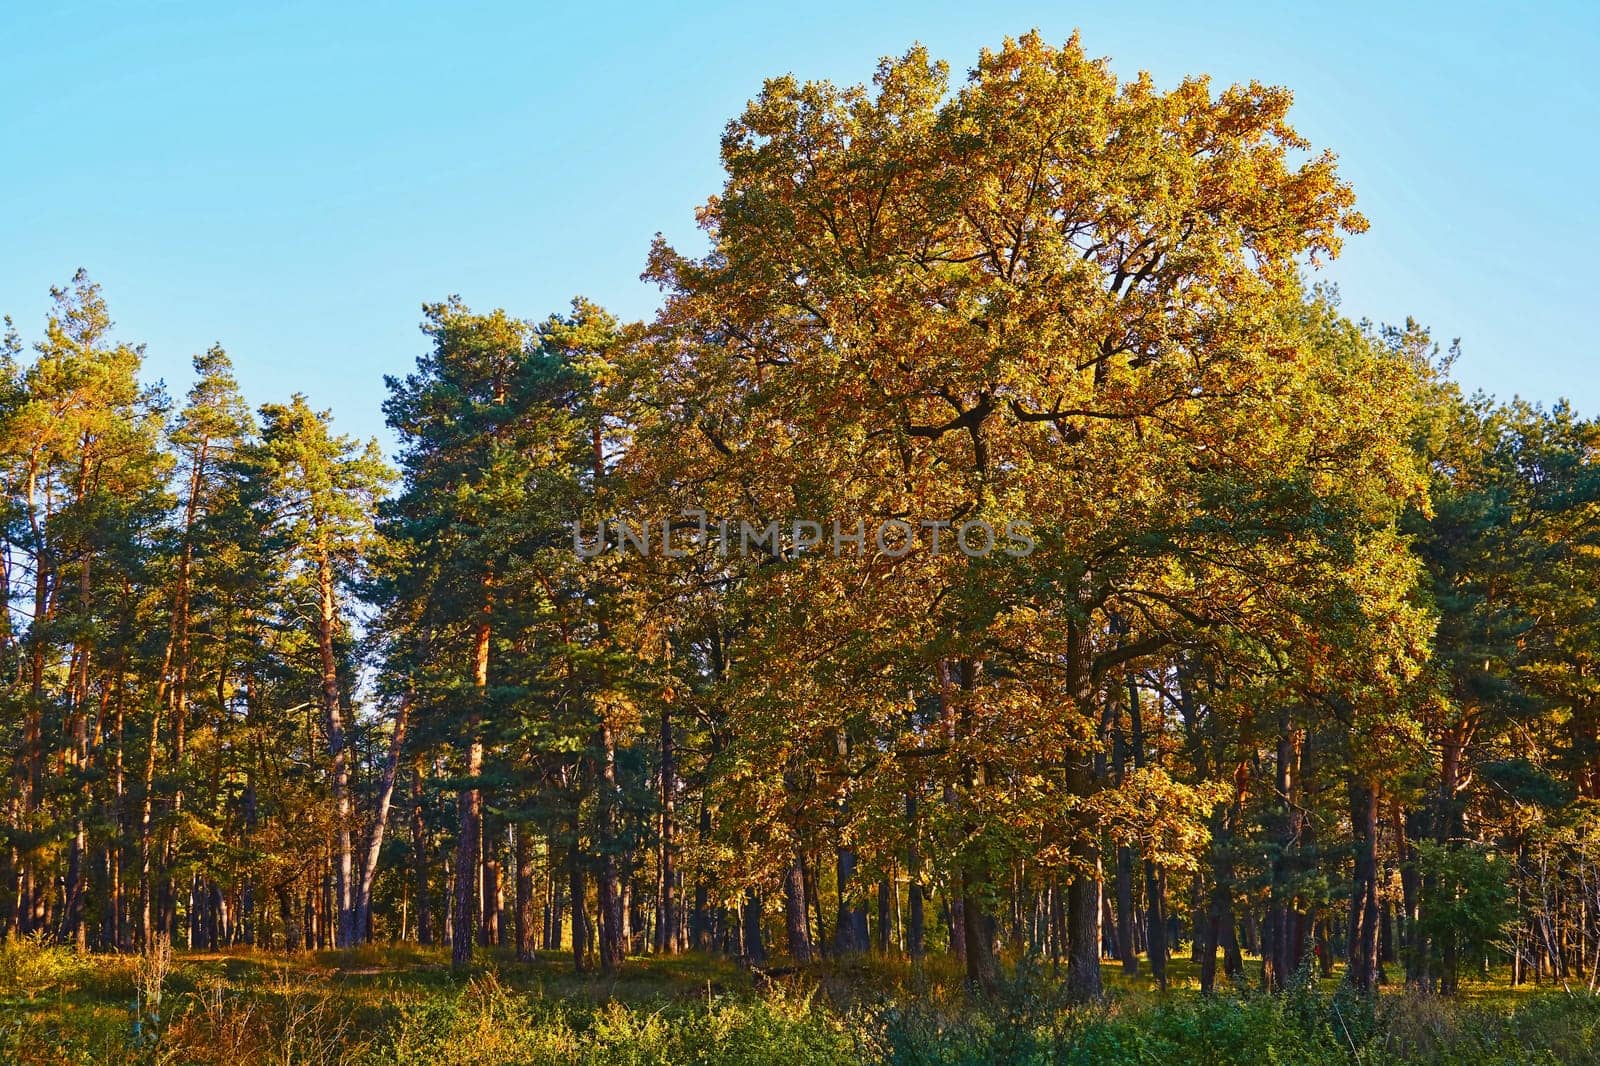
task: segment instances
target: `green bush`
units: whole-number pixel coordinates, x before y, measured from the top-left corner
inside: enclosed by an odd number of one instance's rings
[[[1392,993],[1377,1002],[1343,987],[1328,995],[1307,979],[1282,996],[1245,992],[1209,997],[1176,997],[1136,1007],[1117,1002],[1094,1008],[1051,1008],[1049,994],[1036,995],[1028,1012],[1015,1010],[1016,991],[1004,988],[993,1001],[957,1012],[914,1003],[883,1008],[866,1023],[875,1036],[874,1060],[900,1066],[966,1066],[987,1063],[1160,1066],[1176,1062],[1204,1066],[1312,1066],[1348,1062],[1371,1066],[1407,1063],[1459,1065],[1600,1063],[1600,996],[1541,996],[1512,1011],[1466,1006],[1457,1001],[1419,993]]]
[[[741,1066],[779,1062],[809,1066],[860,1062],[855,1039],[836,1016],[812,1006],[810,999],[772,998],[723,1001],[704,1005],[669,1004],[654,1009],[611,1003],[587,1008],[510,992],[492,975],[484,975],[456,994],[438,994],[400,1003],[386,1031],[371,1050],[371,1062],[411,1066],[483,1066],[581,1063],[602,1066],[644,1066],[648,1064],[704,1064],[711,1066]]]
[[[50,943],[42,934],[26,937],[8,937],[0,947],[0,996],[32,999],[44,992],[69,989],[77,986],[89,972],[90,964],[73,949]]]

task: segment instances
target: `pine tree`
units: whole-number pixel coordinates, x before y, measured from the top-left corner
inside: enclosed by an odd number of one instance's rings
[[[344,635],[341,589],[353,581],[373,532],[374,509],[391,475],[373,440],[362,447],[350,438],[333,434],[330,413],[314,411],[298,393],[287,405],[269,404],[261,408],[262,434],[255,455],[272,490],[272,519],[284,527],[286,547],[314,593],[312,622],[318,649],[320,692],[334,801],[334,830],[336,837],[335,896],[338,947],[357,942],[353,835],[356,818],[352,798],[348,712],[338,644]]]

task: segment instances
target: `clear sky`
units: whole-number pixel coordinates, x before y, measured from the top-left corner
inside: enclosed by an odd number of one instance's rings
[[[637,279],[653,233],[697,249],[692,209],[719,188],[718,135],[768,75],[864,81],[880,58],[920,40],[961,75],[984,46],[1035,27],[1059,42],[1074,29],[1125,78],[1147,68],[1164,86],[1191,72],[1285,84],[1297,92],[1293,120],[1317,146],[1334,148],[1372,226],[1325,275],[1340,284],[1347,314],[1389,322],[1412,315],[1465,347],[1456,375],[1469,386],[1546,401],[1568,395],[1584,413],[1600,413],[1600,318],[1592,256],[1600,241],[1600,3],[1479,4],[973,3],[646,5],[485,3],[0,3],[0,304],[30,339],[41,333],[49,289],[83,265],[104,285],[122,337],[148,343],[147,373],[182,393],[191,353],[222,340],[254,404],[304,391],[349,433],[381,434],[382,373],[408,370],[421,349],[419,304],[458,292],[473,306],[541,318],[582,292],[629,318],[649,316],[657,294]]]

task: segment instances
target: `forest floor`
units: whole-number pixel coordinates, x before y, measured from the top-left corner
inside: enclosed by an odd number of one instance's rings
[[[1016,967],[993,999],[977,1002],[965,993],[953,959],[933,958],[917,972],[901,961],[876,959],[751,973],[724,959],[698,955],[630,959],[617,978],[573,974],[569,958],[551,953],[530,964],[491,955],[464,974],[451,971],[444,950],[387,946],[286,956],[248,950],[180,953],[162,977],[159,1002],[151,1003],[155,976],[134,957],[79,957],[64,949],[12,943],[0,950],[0,1063],[219,1063],[480,1064],[565,1063],[1119,1063],[1600,1063],[1600,1000],[1583,987],[1511,986],[1503,973],[1469,981],[1453,1001],[1387,987],[1374,1001],[1352,996],[1333,975],[1276,998],[1240,988],[1201,998],[1192,962],[1173,959],[1169,990],[1159,991],[1146,970],[1129,978],[1115,962],[1104,965],[1108,999],[1093,1008],[1066,1008],[1050,965]]]

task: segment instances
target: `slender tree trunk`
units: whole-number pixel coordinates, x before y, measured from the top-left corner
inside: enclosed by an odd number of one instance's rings
[[[292,953],[302,950],[302,928],[296,908],[291,898],[289,883],[278,884],[275,892],[279,906],[280,922],[284,929],[285,941],[285,950]]]
[[[979,854],[969,853],[961,856],[959,868],[959,899],[951,901],[951,945],[964,960],[967,985],[985,994],[992,993],[997,986],[999,970],[993,947],[995,928],[993,916],[988,911],[983,897],[991,885],[993,871]],[[941,713],[948,739],[970,735],[972,727],[971,694],[976,687],[979,663],[964,661],[958,664],[939,663]],[[975,796],[988,786],[986,767],[979,764],[966,767],[963,784],[969,797]],[[947,789],[947,800],[964,809],[969,807],[952,784]],[[961,691],[959,711],[952,713],[951,705],[957,685]],[[977,827],[969,821],[965,823],[963,836],[971,836]]]
[[[1165,897],[1165,876],[1151,860],[1144,861],[1147,906],[1146,914],[1147,952],[1152,972],[1162,992],[1167,989],[1167,963],[1170,951],[1167,934],[1167,913]]]
[[[849,900],[849,893],[855,891],[855,874],[857,863],[854,848],[842,846],[836,850],[836,870],[838,890],[838,901],[834,941],[835,955],[842,956],[864,952],[868,949],[866,904]]]
[[[481,836],[480,849],[480,887],[478,941],[480,947],[497,947],[500,943],[501,862],[500,858],[501,824],[497,818],[485,812],[480,819]]]
[[[886,875],[879,880],[877,898],[877,921],[876,949],[879,955],[887,955],[889,950],[891,922],[891,879]]]
[[[742,951],[745,961],[748,965],[759,966],[766,962],[766,953],[761,928],[762,900],[754,888],[747,891],[743,908]]]
[[[1219,941],[1224,901],[1217,899],[1218,886],[1213,885],[1204,907],[1196,909],[1194,949],[1200,966],[1198,982],[1201,995],[1211,995],[1215,990],[1216,968],[1216,954]]]
[[[406,736],[410,707],[410,697],[406,696],[401,698],[396,715],[382,778],[355,900],[354,927],[357,937],[361,940],[367,939],[371,925],[371,898]]]
[[[908,850],[907,862],[909,886],[908,912],[906,931],[906,950],[913,962],[920,963],[925,953],[925,907],[920,851],[917,842],[917,833],[919,822],[917,794],[913,791],[906,794],[906,814],[911,840]]]
[[[534,890],[534,859],[533,836],[529,822],[520,822],[515,827],[515,926],[516,956],[518,961],[529,962],[535,958],[535,933],[538,911]]]
[[[1165,991],[1167,987],[1167,964],[1169,949],[1167,941],[1165,890],[1164,876],[1159,873],[1156,864],[1147,858],[1144,863],[1146,907],[1145,918],[1147,953],[1151,969],[1160,989]],[[1147,764],[1148,757],[1143,726],[1142,703],[1137,677],[1131,671],[1127,678],[1130,742],[1135,769],[1143,769]]]
[[[87,853],[87,823],[83,812],[89,799],[86,795],[73,797],[73,833],[68,856],[63,921],[63,938],[81,952],[88,950],[85,908],[89,867]],[[90,759],[88,731],[89,679],[91,648],[87,636],[74,641],[72,678],[70,692],[71,744],[68,755],[71,764],[81,772],[88,772]],[[86,631],[90,629],[92,602],[91,558],[87,553],[79,565],[79,611],[81,623]],[[84,479],[80,479],[80,500],[82,497]],[[100,717],[104,716],[103,704]]]
[[[458,836],[452,921],[452,965],[459,967],[468,964],[471,959],[475,928],[474,913],[478,868],[478,845],[480,832],[481,794],[477,787],[469,786],[461,790],[458,797]],[[480,740],[469,741],[465,775],[474,780],[481,774],[483,749]],[[468,726],[476,734],[477,722],[473,721]]]
[[[1049,892],[1049,939],[1053,973],[1059,973],[1060,962],[1065,950],[1067,932],[1066,927],[1066,913],[1063,888],[1059,877],[1054,877]]]
[[[1076,827],[1069,849],[1073,864],[1066,898],[1068,957],[1066,992],[1069,1002],[1082,1003],[1100,1000],[1103,994],[1100,965],[1102,893],[1101,868],[1098,834],[1090,827]],[[1086,720],[1099,721],[1092,670],[1092,646],[1088,624],[1074,621],[1069,627],[1068,682],[1067,696]],[[1094,755],[1088,751],[1069,752],[1065,783],[1070,795],[1089,799],[1098,787]]]
[[[621,967],[624,952],[623,933],[623,908],[620,894],[617,853],[617,790],[615,737],[609,723],[602,723],[599,733],[600,760],[599,773],[601,831],[598,835],[599,862],[597,884],[599,919],[599,960],[602,973],[613,974]]]
[[[545,837],[546,847],[545,877],[546,889],[546,900],[543,945],[546,950],[559,951],[561,947],[564,909],[562,895],[564,890],[556,866],[556,829],[553,823]]]
[[[1416,849],[1412,841],[1422,831],[1423,815],[1420,811],[1400,811],[1397,806],[1395,825],[1397,840],[1396,847],[1400,863],[1401,899],[1401,952],[1408,986],[1420,987],[1424,981],[1427,948],[1420,930],[1420,899],[1421,877]]]
[[[417,941],[419,945],[430,946],[434,943],[434,937],[429,870],[430,844],[425,822],[423,785],[424,773],[424,759],[420,755],[414,760],[411,784],[411,818],[410,831],[413,868],[413,890],[417,915]]]
[[[810,903],[816,923],[816,931],[812,941],[814,955],[820,958],[827,956],[829,939],[822,906],[820,890],[814,872],[813,865],[802,850],[796,857],[801,869],[806,898]]]
[[[39,799],[44,759],[43,716],[45,704],[45,664],[47,635],[52,614],[52,555],[44,533],[44,521],[38,501],[40,469],[30,461],[26,477],[26,507],[33,545],[34,591],[28,645],[29,694],[23,715],[22,741],[17,762],[19,824],[26,830],[30,830]],[[37,849],[31,848],[18,854],[14,930],[22,936],[38,929]]]
[[[570,888],[569,895],[572,930],[572,948],[575,970],[582,974],[587,968],[590,936],[585,897],[585,879],[581,859],[578,814],[575,807],[572,816],[572,842],[569,851],[569,866]]]
[[[1297,966],[1296,923],[1292,908],[1294,892],[1292,885],[1300,844],[1299,821],[1296,806],[1296,744],[1289,707],[1279,708],[1274,785],[1277,801],[1271,821],[1272,852],[1268,906],[1263,931],[1263,986],[1268,991],[1282,991],[1287,988]]]
[[[1364,993],[1376,991],[1378,960],[1377,956],[1379,915],[1376,854],[1378,810],[1377,789],[1369,782],[1352,778],[1350,782],[1350,813],[1354,835],[1355,859],[1352,898],[1353,926],[1350,939],[1348,979],[1353,987]]]
[[[785,921],[789,955],[795,963],[803,965],[811,962],[813,955],[808,916],[804,874],[798,855],[786,871],[784,882]]]
[[[1139,972],[1139,962],[1135,944],[1135,932],[1133,890],[1133,852],[1127,845],[1119,845],[1115,850],[1115,920],[1114,931],[1117,955],[1125,974],[1132,976]],[[1121,723],[1121,701],[1122,685],[1107,685],[1107,711],[1111,718],[1113,769],[1114,781],[1120,786],[1126,778],[1126,765],[1128,758],[1128,742]]]
[[[1445,849],[1454,851],[1463,832],[1463,819],[1459,794],[1463,780],[1462,761],[1475,726],[1471,720],[1464,720],[1446,729],[1441,740],[1440,781],[1434,827],[1434,841]],[[1436,944],[1439,964],[1438,987],[1441,994],[1454,995],[1458,988],[1459,936],[1446,928]],[[1568,976],[1566,953],[1550,928],[1548,913],[1546,919],[1546,938],[1549,942],[1551,963],[1554,972],[1564,979]],[[1432,898],[1439,886],[1424,885],[1423,899]]]
[[[354,816],[350,791],[349,768],[334,640],[337,627],[337,603],[332,560],[326,548],[322,548],[318,557],[319,619],[318,629],[323,706],[331,766],[335,815],[336,856],[334,873],[335,907],[337,911],[335,944],[341,948],[356,943],[355,915],[352,906],[352,894],[354,887],[352,831]]]
[[[712,950],[713,940],[710,924],[709,897],[709,886],[705,874],[703,870],[696,875],[694,896],[689,930],[692,950],[704,952]],[[700,801],[698,829],[700,842],[710,841],[712,827],[712,816],[703,786]]]
[[[675,807],[677,775],[671,707],[670,703],[663,705],[660,730],[660,798],[661,808],[658,838],[658,886],[655,947],[660,954],[676,954],[679,950],[675,855]]]
[[[1225,952],[1225,971],[1231,978],[1239,972],[1240,963],[1235,931],[1233,841],[1241,820],[1246,798],[1247,765],[1241,762],[1234,776],[1235,789],[1233,801],[1227,810],[1217,812],[1212,821],[1212,876],[1208,891],[1202,892],[1197,878],[1197,889],[1195,949],[1201,968],[1199,983],[1202,994],[1210,994],[1215,990],[1216,954],[1220,946]]]
[[[478,846],[481,829],[481,790],[477,779],[482,774],[484,747],[480,732],[481,722],[480,711],[477,707],[467,720],[468,746],[465,772],[468,782],[458,796],[458,834],[452,922],[452,964],[457,967],[466,966],[471,960],[474,933],[473,908],[477,878]],[[475,631],[473,682],[480,700],[486,697],[491,641],[491,622],[493,606],[493,576],[485,573],[482,583],[484,597],[481,615]]]
[[[141,947],[151,944],[154,932],[155,890],[153,864],[155,848],[154,825],[154,792],[155,772],[162,713],[161,701],[157,700],[152,710],[148,748],[141,778],[141,808],[139,838],[139,904],[140,908],[139,931],[139,943]]]

